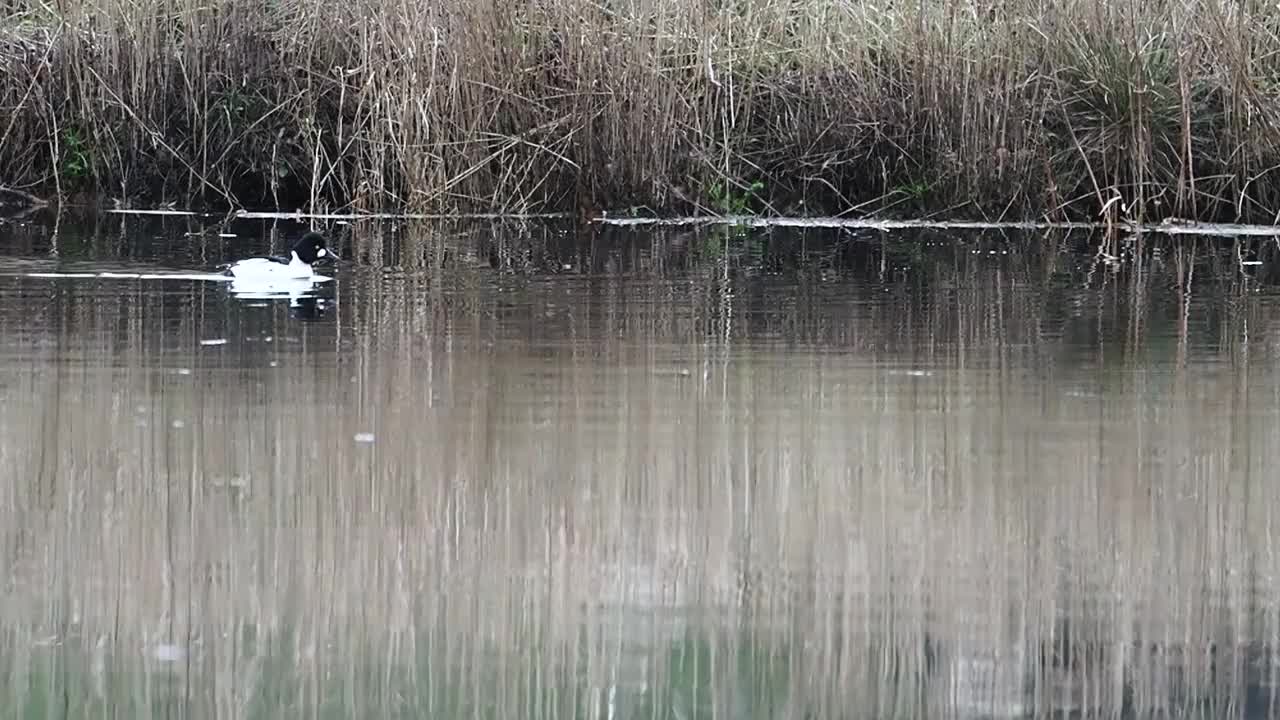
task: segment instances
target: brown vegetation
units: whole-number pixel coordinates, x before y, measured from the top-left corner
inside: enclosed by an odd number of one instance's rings
[[[275,0],[263,3],[183,0],[68,0],[54,6],[29,0],[5,0],[0,15],[0,181],[9,187],[65,196],[83,190],[136,199],[259,205],[500,211],[580,209],[806,213],[935,212],[992,219],[1031,215],[1274,220],[1280,207],[1280,8],[1273,3],[974,0],[847,2],[843,0],[589,0],[386,2],[379,0]]]

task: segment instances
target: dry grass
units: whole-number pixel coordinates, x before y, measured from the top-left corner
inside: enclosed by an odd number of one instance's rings
[[[998,261],[964,252],[926,267],[940,293],[915,295],[916,275],[881,285],[754,283],[752,292],[730,292],[716,268],[650,281],[639,268],[682,244],[678,236],[604,245],[617,268],[544,283],[515,272],[496,280],[465,243],[420,227],[404,231],[406,249],[451,249],[454,266],[400,257],[397,272],[346,281],[337,326],[274,322],[250,327],[216,289],[161,295],[90,288],[49,296],[45,281],[0,296],[0,332],[23,340],[0,355],[0,575],[6,583],[0,627],[7,708],[71,708],[63,715],[336,716],[601,717],[612,687],[625,717],[687,717],[934,717],[920,707],[1008,709],[1019,701],[1060,708],[1064,691],[1108,717],[1122,705],[1180,713],[1206,698],[1239,702],[1246,661],[1269,660],[1277,645],[1277,446],[1273,439],[1275,353],[1265,297],[1250,292],[1191,301],[1192,322],[1224,327],[1221,349],[1197,335],[1189,358],[1125,356],[1102,360],[1071,353],[1108,344],[1073,341],[1061,327],[1106,327],[1106,339],[1138,336],[1134,324],[1168,321],[1130,281],[1096,290],[1050,283],[1068,259],[1050,252]],[[1079,664],[1057,675],[1038,665],[1038,649],[1061,647]],[[146,659],[159,642],[188,649],[179,664]],[[509,263],[552,238],[506,239]],[[943,668],[929,685],[908,681],[925,670],[928,649]],[[1172,261],[1134,273],[1163,288]],[[196,341],[220,335],[232,342],[210,349]],[[360,431],[376,434],[371,446],[350,441]]]
[[[626,208],[785,212],[932,212],[977,217],[1129,215],[1273,220],[1280,211],[1280,11],[1273,3],[1032,0],[849,3],[842,0],[689,0],[680,2],[564,0],[512,3],[466,0],[420,3],[365,0],[278,0],[267,3],[160,0],[47,3],[8,0],[0,28],[0,181],[16,190],[96,190],[121,197],[324,207],[500,210]]]

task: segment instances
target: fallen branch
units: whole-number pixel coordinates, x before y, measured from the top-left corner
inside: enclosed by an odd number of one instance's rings
[[[45,207],[49,205],[48,201],[25,191],[0,185],[0,195],[8,195],[16,197],[33,207]]]

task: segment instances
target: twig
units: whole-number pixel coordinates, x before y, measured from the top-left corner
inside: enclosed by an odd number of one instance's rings
[[[0,194],[8,194],[19,198],[34,207],[45,207],[49,205],[48,201],[25,191],[20,190],[2,185],[0,185]]]

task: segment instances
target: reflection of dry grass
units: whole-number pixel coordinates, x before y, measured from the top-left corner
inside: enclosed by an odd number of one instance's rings
[[[1036,376],[1031,350],[1003,338],[1032,336],[1024,315],[993,316],[977,299],[1013,292],[993,274],[976,274],[955,303],[926,310],[946,319],[929,338],[838,303],[800,310],[777,285],[764,298],[718,297],[706,286],[610,279],[523,286],[508,315],[482,289],[451,285],[451,304],[435,313],[380,284],[350,286],[338,345],[327,327],[285,323],[214,349],[195,344],[218,326],[217,303],[200,299],[177,313],[146,294],[126,303],[63,299],[59,312],[34,321],[17,314],[8,329],[62,328],[52,341],[1,368],[0,457],[8,474],[0,502],[6,604],[0,609],[8,672],[37,674],[52,642],[134,669],[140,648],[168,641],[190,649],[186,697],[197,708],[231,714],[264,682],[290,689],[277,705],[302,710],[335,693],[358,716],[393,707],[446,707],[449,692],[496,703],[512,716],[537,715],[565,699],[524,694],[531,673],[584,703],[588,687],[647,685],[663,707],[686,702],[685,634],[709,638],[711,693],[728,708],[742,701],[736,657],[752,650],[757,683],[773,682],[793,713],[807,707],[828,718],[852,708],[911,708],[923,700],[980,706],[983,683],[1018,689],[1029,672],[1033,701],[1074,693],[1088,707],[1118,708],[1125,684],[1139,706],[1166,704],[1172,688],[1237,696],[1226,661],[1250,642],[1275,642],[1273,511],[1269,401],[1246,391],[1270,384],[1262,365],[1230,374],[1193,364],[1184,384],[1154,366],[1123,362],[1104,371],[1066,366]],[[779,327],[849,339],[846,353],[721,343],[717,327],[742,321],[751,302],[774,310]],[[157,692],[164,674],[101,679],[133,697]],[[891,682],[923,672],[928,653],[937,653],[940,679],[927,692]],[[1038,673],[1035,657],[1060,646],[1076,668]]]

